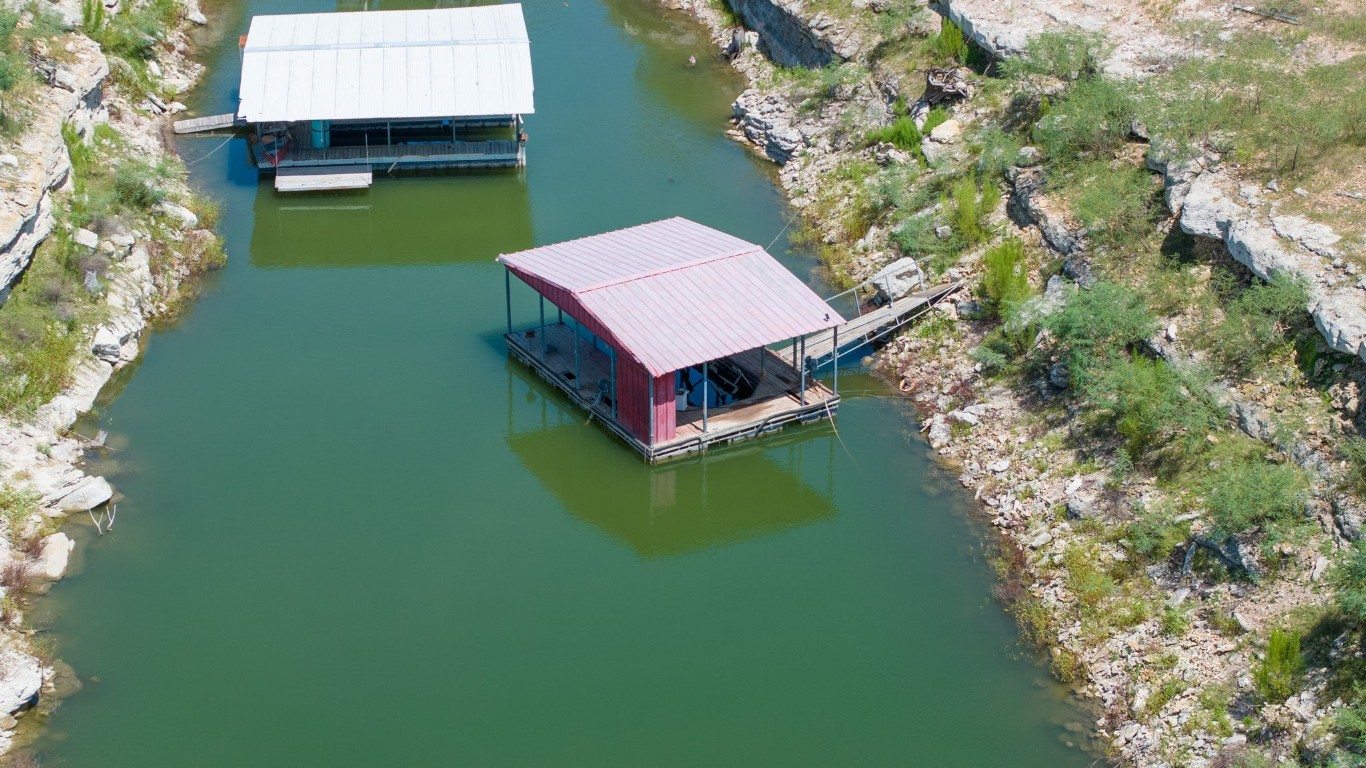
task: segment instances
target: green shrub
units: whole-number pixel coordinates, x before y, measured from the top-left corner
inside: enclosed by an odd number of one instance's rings
[[[1346,146],[1366,146],[1366,81],[1360,77],[1360,58],[1352,58],[1336,63],[1306,66],[1294,57],[1299,47],[1260,31],[1235,35],[1218,55],[1189,57],[1167,76],[1144,84],[1145,119],[1155,140],[1178,156],[1195,156],[1209,145],[1266,174],[1293,172],[1309,167],[1318,158]]]
[[[1263,523],[1294,519],[1303,515],[1307,491],[1307,483],[1302,471],[1294,466],[1270,463],[1263,460],[1240,462],[1230,461],[1214,471],[1205,494],[1205,501],[1217,530],[1227,534],[1243,532]]]
[[[1127,90],[1115,81],[1104,77],[1091,77],[1073,83],[1061,104],[1055,104],[1033,129],[1034,141],[1043,153],[1055,163],[1068,163],[1116,150],[1125,140],[1137,115],[1136,102]]]
[[[983,130],[975,142],[978,155],[976,171],[985,184],[1003,179],[1006,171],[1013,166],[1023,145],[1019,137],[1007,132],[994,125]]]
[[[969,245],[976,244],[984,238],[985,232],[982,226],[982,215],[979,205],[977,183],[972,173],[955,183],[952,189],[951,224],[958,235]]]
[[[930,51],[935,55],[943,59],[949,59],[960,64],[967,63],[969,55],[969,46],[960,28],[946,17],[941,17],[940,30],[930,41]]]
[[[950,115],[947,110],[941,107],[934,107],[927,113],[924,125],[920,129],[922,135],[928,136],[935,128],[950,120]]]
[[[134,158],[124,158],[115,169],[113,186],[123,204],[134,209],[147,210],[165,198],[167,194],[161,184],[169,178],[171,171],[170,167],[164,163],[155,166]]]
[[[869,145],[884,143],[890,143],[901,149],[911,151],[919,158],[923,158],[920,147],[922,139],[921,131],[917,127],[913,119],[908,116],[898,118],[889,125],[869,131],[865,136],[865,142]]]
[[[1366,493],[1366,439],[1355,436],[1350,436],[1341,441],[1339,445],[1339,451],[1348,465],[1345,476],[1345,484],[1357,493]],[[1362,571],[1365,576],[1366,571]]]
[[[9,541],[17,543],[21,539],[22,530],[31,516],[38,511],[39,495],[29,490],[21,490],[8,483],[0,484],[0,524],[3,524]]]
[[[1005,314],[1009,308],[1028,298],[1032,292],[1028,279],[1023,242],[1017,238],[1010,237],[986,251],[983,257],[984,269],[981,286],[981,293],[989,310],[999,317]]]
[[[1256,282],[1226,305],[1223,320],[1208,329],[1204,341],[1212,356],[1230,372],[1244,373],[1267,360],[1277,347],[1291,343],[1283,331],[1293,321],[1306,317],[1309,297],[1307,288],[1303,280],[1286,275],[1275,275],[1270,282]]]
[[[1106,416],[1117,433],[1127,439],[1130,453],[1136,456],[1162,443],[1216,426],[1221,417],[1217,407],[1210,403],[1200,383],[1189,381],[1187,377],[1162,361],[1136,356],[1131,359],[1120,356],[1104,357],[1080,377],[1081,389],[1088,403],[1100,414]]]
[[[1034,84],[1043,80],[1057,80],[1069,82],[1097,75],[1106,53],[1103,34],[1078,31],[1048,31],[1031,38],[1024,55],[1008,57],[1000,65],[1002,76],[1022,84]]]
[[[1283,701],[1293,695],[1297,689],[1304,670],[1304,659],[1300,648],[1301,638],[1299,633],[1273,629],[1269,638],[1265,656],[1253,674],[1258,692],[1268,701],[1273,702]]]
[[[1355,753],[1360,754],[1366,752],[1366,691],[1362,691],[1359,683],[1354,688],[1352,697],[1353,701],[1349,705],[1338,710],[1333,723],[1334,730],[1344,742],[1348,749]]]
[[[1148,561],[1164,560],[1177,546],[1184,544],[1189,539],[1189,524],[1176,522],[1173,515],[1166,509],[1139,508],[1133,520],[1128,523],[1124,536],[1130,543],[1131,551]]]
[[[1338,605],[1346,617],[1360,625],[1366,625],[1366,539],[1355,541],[1346,558],[1333,573],[1333,584],[1336,588]]]
[[[1087,161],[1073,170],[1065,184],[1065,196],[1070,199],[1072,212],[1084,227],[1090,240],[1100,244],[1113,246],[1138,237],[1152,229],[1160,204],[1160,186],[1153,175],[1143,169],[1127,164],[1115,169],[1107,160]]]
[[[1128,288],[1111,282],[1099,282],[1090,289],[1074,292],[1062,310],[1046,320],[1046,325],[1069,354],[1069,367],[1074,377],[1085,378],[1088,369],[1100,360],[1125,351],[1128,347],[1153,335],[1157,328],[1157,322],[1140,295]]]

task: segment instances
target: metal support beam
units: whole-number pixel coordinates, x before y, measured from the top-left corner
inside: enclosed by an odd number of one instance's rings
[[[615,420],[618,416],[617,379],[617,355],[614,347],[609,347],[610,353],[609,355],[611,363],[611,379],[609,383],[609,389],[612,402],[612,415]]]
[[[649,408],[648,429],[647,437],[645,441],[647,445],[653,445],[655,434],[655,382],[654,378],[649,378],[649,387],[648,404]]]
[[[800,379],[801,383],[800,402],[803,406],[806,405],[806,378],[807,372],[806,367],[805,345],[806,337],[804,334],[801,338],[801,362],[800,367],[801,371],[801,375]]]
[[[574,362],[575,390],[581,389],[580,356],[579,350],[580,340],[579,326],[576,321],[574,332]]]
[[[507,332],[510,336],[512,332],[512,318],[510,302],[511,298],[510,279],[511,275],[510,270],[505,268],[505,298],[506,310]]]
[[[542,295],[539,302],[540,308],[540,322],[539,331],[541,358],[543,363],[546,358],[545,321],[545,297]]]
[[[709,362],[704,362],[702,370],[703,380],[701,383],[702,391],[702,430],[704,434],[708,432],[708,412],[710,387],[708,378],[709,366]]]
[[[833,330],[833,338],[832,342],[833,346],[832,356],[833,376],[833,394],[838,395],[838,376],[839,354],[839,330],[837,325]]]

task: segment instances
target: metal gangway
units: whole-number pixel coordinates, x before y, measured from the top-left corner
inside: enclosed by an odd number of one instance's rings
[[[955,281],[925,289],[924,275],[913,261],[901,272],[883,272],[856,286],[826,299],[831,305],[840,300],[852,299],[857,315],[839,327],[814,334],[806,338],[804,351],[808,370],[815,372],[834,367],[839,358],[869,347],[931,311],[939,303],[965,286],[965,281]],[[893,282],[912,272],[921,289],[884,303],[864,302],[862,294],[868,287],[881,287],[885,295],[894,295]]]

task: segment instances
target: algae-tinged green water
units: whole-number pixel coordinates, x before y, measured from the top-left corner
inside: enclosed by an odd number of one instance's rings
[[[230,263],[181,321],[153,335],[144,358],[98,417],[116,449],[104,465],[126,497],[111,535],[80,529],[77,570],[38,605],[64,656],[87,683],[50,718],[40,747],[55,766],[101,766],[1082,766],[1090,759],[1064,745],[1062,724],[1082,717],[1017,648],[1013,625],[990,598],[990,579],[958,490],[939,484],[902,403],[866,394],[846,397],[837,428],[811,427],[653,470],[516,364],[502,349],[503,279],[495,254],[680,213],[763,244],[783,230],[783,208],[765,167],[722,135],[730,101],[741,87],[696,28],[642,0],[558,0],[527,5],[538,88],[527,171],[381,182],[363,195],[280,199],[246,167],[244,144],[187,140],[195,181],[222,202]],[[251,13],[333,9],[325,2],[255,0],[221,10],[228,23],[193,105],[202,115],[232,108],[237,69],[236,37]],[[883,392],[870,378],[847,376],[844,389]],[[530,319],[535,303],[519,293],[518,316]],[[790,254],[785,260],[805,276],[810,260]]]

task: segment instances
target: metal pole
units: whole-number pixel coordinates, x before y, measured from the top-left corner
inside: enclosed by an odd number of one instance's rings
[[[564,317],[562,308],[557,307],[557,312],[558,324],[564,324]]]
[[[797,339],[795,336],[792,341],[792,367],[797,367]]]
[[[652,376],[649,380],[649,390],[648,401],[649,409],[647,445],[653,445],[655,432],[655,380]]]
[[[801,384],[800,401],[803,406],[806,405],[806,367],[805,344],[806,338],[804,334],[801,338]]]
[[[581,388],[581,380],[579,350],[580,340],[579,327],[576,320],[574,331],[574,364],[575,386],[576,390]]]
[[[618,416],[617,379],[617,357],[615,348],[608,347],[610,351],[611,373],[610,389],[612,401],[612,413],[615,420]]]
[[[702,430],[704,434],[708,431],[708,415],[709,393],[710,389],[708,377],[709,366],[709,362],[704,362],[702,371],[703,379],[701,383],[702,391],[703,425]]]
[[[546,356],[545,323],[545,298],[541,294],[539,303],[540,307],[540,323],[539,332],[540,336],[541,358],[544,363]]]
[[[832,354],[833,376],[833,393],[838,396],[838,373],[839,351],[838,327],[833,328],[833,350]]]
[[[512,334],[512,318],[510,304],[510,270],[505,268],[505,300],[506,308],[507,334]]]

